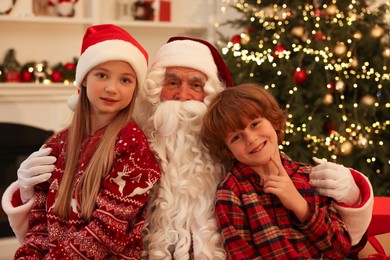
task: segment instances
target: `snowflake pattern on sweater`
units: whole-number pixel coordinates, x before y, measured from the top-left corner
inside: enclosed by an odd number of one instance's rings
[[[61,220],[53,211],[55,199],[65,166],[65,152],[68,133],[68,129],[63,130],[54,136],[48,141],[47,146],[53,148],[52,155],[57,157],[56,166],[51,179],[47,182],[36,186],[35,193],[36,198],[31,213],[29,224],[30,228],[22,245],[15,254],[15,259],[139,259],[142,249],[142,229],[145,217],[144,208],[152,187],[160,177],[160,170],[156,158],[149,148],[148,142],[144,134],[134,122],[127,124],[119,133],[115,147],[115,159],[111,170],[102,182],[96,201],[96,206],[90,220],[86,222],[79,216],[80,208],[75,191],[72,196],[69,220]],[[105,128],[101,128],[92,136],[85,138],[81,148],[81,155],[79,159],[79,167],[74,187],[78,184],[97,145],[103,136]]]

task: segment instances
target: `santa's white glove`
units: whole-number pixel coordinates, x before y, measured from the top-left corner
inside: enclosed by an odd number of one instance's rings
[[[355,182],[351,173],[349,169],[341,165],[329,162],[325,162],[320,159],[313,157],[313,159],[318,165],[312,168],[312,171],[310,175],[310,184],[316,187],[320,195],[331,197],[338,202],[347,204],[351,206],[356,205],[360,202],[360,191]]]
[[[54,163],[56,161],[56,157],[52,156],[49,156],[52,150],[51,148],[41,148],[41,149],[33,153],[26,159],[22,162],[17,172],[21,198],[22,202],[25,203],[33,197],[34,193],[34,186],[40,183],[47,181],[51,176],[52,172],[55,168]]]

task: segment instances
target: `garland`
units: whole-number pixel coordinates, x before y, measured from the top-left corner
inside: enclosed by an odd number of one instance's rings
[[[14,7],[17,0],[12,0],[12,5],[9,7],[10,8],[5,11],[0,11],[0,15],[7,15],[11,12]]]

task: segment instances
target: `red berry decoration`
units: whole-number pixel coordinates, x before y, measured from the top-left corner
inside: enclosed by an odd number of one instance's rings
[[[53,71],[51,75],[51,80],[54,82],[61,82],[63,81],[63,77],[61,73],[58,71]]]
[[[325,42],[326,38],[324,34],[320,32],[318,32],[314,35],[314,39],[319,40],[323,40],[321,41]]]
[[[68,70],[75,70],[76,66],[74,63],[66,63],[64,66],[65,69]]]
[[[241,39],[240,35],[236,34],[238,35],[234,35],[231,40],[232,43],[235,44],[240,44],[241,43]]]
[[[306,82],[307,78],[307,73],[304,69],[298,68],[295,70],[294,70],[293,74],[294,78],[294,82],[297,84],[304,84],[302,83]]]
[[[315,9],[314,11],[314,15],[318,17],[321,17],[323,14],[323,10],[321,9]]]
[[[12,71],[14,72],[5,72],[5,82],[20,82],[21,76],[20,72],[16,71]]]
[[[21,81],[24,82],[32,82],[34,78],[33,75],[33,73],[27,70],[23,70],[21,73]]]

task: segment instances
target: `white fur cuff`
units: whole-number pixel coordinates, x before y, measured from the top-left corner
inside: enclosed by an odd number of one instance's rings
[[[19,188],[18,181],[15,181],[7,188],[2,197],[2,205],[3,209],[8,216],[9,223],[19,242],[22,244],[29,227],[29,214],[34,203],[34,199],[29,200],[27,203],[14,207],[12,203],[12,199],[14,194]]]

